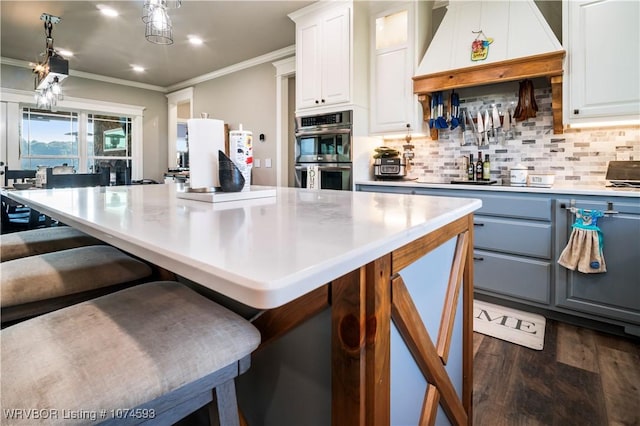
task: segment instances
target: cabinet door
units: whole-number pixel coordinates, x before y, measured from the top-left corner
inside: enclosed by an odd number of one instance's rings
[[[563,36],[567,53],[567,69],[565,73],[565,93],[569,96],[565,100],[565,117],[569,124],[584,121],[598,121],[629,118],[637,119],[640,112],[640,62],[637,57],[640,50],[640,31],[638,31],[640,12],[640,2],[636,1],[604,0],[606,1],[564,1],[565,13]]]
[[[410,13],[414,10],[409,5],[399,8],[388,9],[382,12],[372,14],[370,22],[371,52],[371,68],[370,101],[371,109],[370,122],[371,132],[375,133],[384,132],[401,132],[406,131],[406,125],[411,121],[408,102],[412,100],[412,84],[413,67],[409,53],[409,47],[412,43],[409,36]]]
[[[320,104],[324,105],[350,101],[350,51],[351,47],[350,28],[350,8],[338,8],[323,15],[322,24],[322,50],[321,95]]]
[[[372,115],[371,132],[398,131],[406,130],[409,117],[406,98],[411,97],[411,93],[407,91],[407,84],[411,82],[407,68],[407,47],[385,51],[375,54],[374,65],[375,80],[372,84],[374,91],[371,107]]]
[[[598,219],[598,224],[603,236],[603,256],[606,264],[607,272],[603,273],[589,274],[569,270],[559,265],[556,268],[556,302],[558,306],[596,315],[601,317],[614,319],[640,325],[640,203],[626,202],[615,202],[612,207],[620,213]],[[569,200],[559,200],[556,207],[558,256],[565,246],[570,235],[573,216],[560,206],[569,204]],[[607,202],[584,202],[576,201],[576,208],[607,210]]]
[[[319,21],[315,20],[308,20],[297,24],[296,49],[296,82],[297,104],[299,108],[305,108],[317,106],[321,97],[321,90],[320,79],[321,71],[320,67],[321,49],[321,29]]]
[[[474,250],[474,288],[481,291],[486,290],[494,295],[502,295],[539,303],[547,305],[550,301],[551,275],[551,264],[547,261],[537,260],[525,257],[514,256],[481,250]]]

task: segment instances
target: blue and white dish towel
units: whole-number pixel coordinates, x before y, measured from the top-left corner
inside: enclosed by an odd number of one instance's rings
[[[601,273],[606,272],[606,266],[603,254],[603,238],[601,230],[597,225],[597,220],[605,214],[599,210],[590,210],[578,209],[576,212],[576,219],[572,227],[572,231],[567,245],[561,254],[558,260],[559,264],[571,270],[577,270],[583,273]]]

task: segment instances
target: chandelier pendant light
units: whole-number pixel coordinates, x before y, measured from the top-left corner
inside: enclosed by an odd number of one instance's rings
[[[63,99],[61,83],[68,75],[69,71],[68,61],[54,50],[52,33],[53,25],[60,22],[62,18],[45,13],[43,13],[40,18],[44,23],[46,43],[46,47],[43,61],[37,64],[34,69],[35,77],[35,97],[38,108],[49,109],[56,106],[58,101]]]
[[[142,19],[145,24],[145,36],[147,40],[155,44],[168,45],[173,44],[172,24],[168,13],[168,9],[181,7],[181,0],[144,0]]]

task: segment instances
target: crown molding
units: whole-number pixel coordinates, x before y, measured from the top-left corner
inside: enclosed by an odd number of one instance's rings
[[[217,78],[262,64],[279,60],[295,54],[295,45],[291,45],[286,47],[215,71],[165,87],[126,80],[74,70],[69,70],[69,75],[77,77],[144,89],[166,93],[173,92],[190,86]],[[33,68],[30,62],[4,57],[0,57],[0,63],[13,66],[25,68]]]
[[[295,54],[295,45],[292,45],[239,63],[187,80],[167,87],[167,91],[171,92],[190,86],[218,78],[223,76],[259,65],[266,63],[275,61]]]
[[[168,91],[165,87],[121,79],[95,74],[69,69],[69,76],[71,76],[110,83],[127,86],[166,93]],[[32,69],[33,67],[32,63],[26,61],[3,57],[0,57],[0,63],[13,66]]]

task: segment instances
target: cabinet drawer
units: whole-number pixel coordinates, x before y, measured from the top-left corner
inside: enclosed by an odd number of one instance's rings
[[[550,304],[550,280],[551,266],[549,262],[521,258],[478,250],[474,250],[474,284],[475,288],[546,304]]]
[[[482,207],[476,211],[476,214],[536,220],[550,221],[552,213],[550,196],[537,196],[532,194],[524,195],[508,195],[503,193],[499,194],[486,191],[476,191],[463,189],[455,190],[445,190],[415,187],[394,187],[391,189],[383,192],[394,192],[441,196],[449,196],[463,198],[474,198],[482,200]],[[379,186],[375,191],[382,192]]]
[[[482,208],[478,210],[478,214],[485,214],[530,219],[551,221],[551,200],[548,198],[536,198],[517,196],[487,195],[478,197],[474,196],[474,198],[481,198],[483,204]]]
[[[474,247],[482,249],[494,250],[511,253],[550,259],[551,255],[551,223],[531,222],[494,218],[482,216],[474,216]]]

